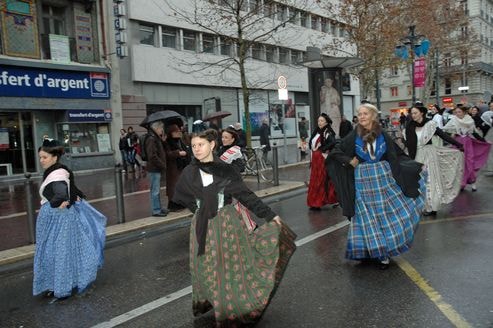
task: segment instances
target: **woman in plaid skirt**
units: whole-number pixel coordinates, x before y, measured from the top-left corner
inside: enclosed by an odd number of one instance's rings
[[[377,260],[382,270],[388,268],[390,257],[398,255],[410,249],[424,204],[424,184],[420,175],[423,165],[408,158],[383,130],[378,122],[378,109],[374,106],[365,102],[358,109],[358,126],[348,135],[339,141],[329,156],[326,163],[329,174],[334,182],[344,215],[351,220],[348,236],[346,258],[354,260]]]

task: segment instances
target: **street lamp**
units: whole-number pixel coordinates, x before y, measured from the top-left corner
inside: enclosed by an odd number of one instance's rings
[[[403,44],[396,46],[395,54],[402,59],[406,60],[409,57],[408,48],[411,55],[412,68],[411,69],[412,100],[413,105],[416,101],[415,79],[415,57],[417,56],[426,55],[429,49],[430,44],[429,40],[425,39],[424,35],[416,35],[415,30],[416,25],[410,25],[409,28],[409,34],[399,41]]]

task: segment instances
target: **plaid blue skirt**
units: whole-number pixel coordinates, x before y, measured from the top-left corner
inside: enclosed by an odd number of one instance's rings
[[[384,161],[373,163],[361,163],[355,169],[355,187],[356,191],[355,202],[355,215],[352,220],[349,228],[346,258],[357,260],[373,258],[382,260],[388,257],[399,255],[409,249],[414,239],[414,234],[419,222],[421,214],[425,204],[425,186],[423,177],[420,182],[421,195],[416,198],[410,198],[405,196],[393,177],[389,163]]]

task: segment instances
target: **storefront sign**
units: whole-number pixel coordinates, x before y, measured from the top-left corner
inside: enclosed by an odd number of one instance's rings
[[[112,120],[112,115],[111,111],[105,110],[67,110],[67,118],[68,122],[108,122]]]
[[[107,73],[68,71],[27,68],[0,65],[0,96],[13,97],[31,97],[54,98],[92,99],[96,98],[100,99],[102,98],[106,99],[110,98],[109,83],[109,77]]]
[[[407,102],[398,102],[398,106],[401,107],[406,107],[407,106]]]
[[[442,102],[445,103],[449,103],[453,102],[453,98],[451,97],[444,97],[443,99],[442,97]]]

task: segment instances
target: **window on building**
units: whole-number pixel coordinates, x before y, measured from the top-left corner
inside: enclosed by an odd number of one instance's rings
[[[262,59],[262,48],[261,44],[253,44],[251,47],[251,57],[254,59],[258,59],[258,60]]]
[[[398,76],[399,73],[399,69],[397,65],[392,65],[391,68],[391,74],[394,76]]]
[[[468,27],[466,26],[462,26],[461,29],[461,38],[463,39],[467,39],[468,37]]]
[[[275,47],[268,45],[265,46],[266,61],[271,63],[274,62],[275,62]]]
[[[432,86],[430,92],[430,96],[435,96],[436,94],[436,82],[434,79],[432,82]]]
[[[344,37],[346,36],[346,32],[345,28],[341,26],[339,29],[339,37],[343,38]]]
[[[319,30],[319,17],[315,15],[311,15],[311,28],[315,30]]]
[[[392,86],[394,87],[390,87],[390,92],[392,97],[398,97],[398,87],[396,86]]]
[[[231,40],[227,39],[224,37],[220,37],[220,54],[223,55],[232,57],[234,55],[233,52],[233,43]]]
[[[300,26],[305,27],[309,26],[308,25],[308,14],[306,12],[302,11],[300,11],[299,14],[300,22]]]
[[[446,78],[445,81],[445,93],[446,95],[450,95],[452,92],[452,84],[450,79],[448,78]]]
[[[66,16],[65,18],[66,7],[59,7],[43,4],[42,7],[43,27],[45,35],[46,34],[67,35],[66,26]]]
[[[164,47],[173,48],[177,49],[177,37],[178,31],[176,28],[164,26],[162,28],[162,46]]]
[[[291,51],[291,64],[293,64],[295,65],[299,63],[300,59],[301,53],[300,51],[292,50]]]
[[[468,63],[468,58],[467,54],[461,54],[461,65],[467,65]]]
[[[287,21],[289,17],[288,14],[289,14],[289,10],[287,6],[278,4],[277,6],[278,6],[280,14],[281,21]]]
[[[325,17],[321,17],[320,22],[320,28],[322,32],[327,33],[329,32],[329,24],[326,18]]]
[[[197,47],[197,42],[196,38],[197,38],[196,32],[187,30],[183,30],[183,49],[186,50],[192,51],[196,51]]]
[[[407,85],[407,96],[412,96],[412,87],[411,85]]]
[[[289,53],[288,49],[284,48],[279,48],[279,62],[282,64],[288,64],[289,62],[288,51]]]
[[[204,53],[214,53],[215,47],[215,36],[211,34],[204,34],[206,33],[202,34],[202,49]]]
[[[274,19],[276,15],[276,10],[275,3],[271,0],[264,0],[264,2],[263,13],[265,17],[273,18]]]
[[[259,0],[251,0],[247,1],[249,2],[249,10],[253,12],[259,12],[260,8],[259,7]]]
[[[465,75],[461,76],[461,86],[468,86],[468,79],[467,75],[463,74]]]
[[[140,43],[142,44],[151,45],[155,46],[155,30],[154,26],[150,25],[140,24],[139,27],[139,33]]]
[[[58,125],[58,140],[64,140],[65,152],[73,154],[82,154],[100,152],[111,152],[112,150],[110,144],[109,123],[64,123]]]
[[[331,28],[331,34],[335,36],[337,35],[337,27],[335,23],[333,22],[332,21],[330,26]]]

